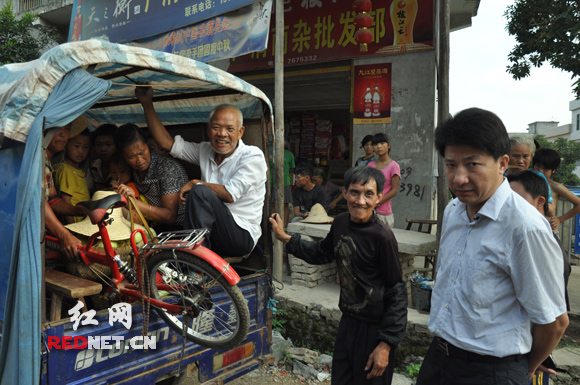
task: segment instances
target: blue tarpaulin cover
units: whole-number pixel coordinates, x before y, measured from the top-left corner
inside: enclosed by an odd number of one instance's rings
[[[40,209],[43,190],[30,186],[41,186],[43,165],[42,161],[43,157],[41,145],[42,139],[43,120],[46,118],[45,128],[65,126],[84,112],[107,92],[110,86],[110,82],[93,77],[80,68],[68,73],[61,79],[47,99],[41,112],[34,121],[30,129],[23,157],[18,183],[18,197],[16,209],[14,238],[9,272],[8,291],[4,313],[4,320],[0,358],[0,373],[2,373],[2,384],[38,384],[40,378],[41,308],[41,265],[43,261],[37,257],[41,255]]]

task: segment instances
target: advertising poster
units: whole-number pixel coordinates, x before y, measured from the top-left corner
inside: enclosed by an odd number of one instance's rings
[[[207,63],[213,61],[230,58],[265,49],[268,41],[268,35],[272,5],[272,0],[261,0],[239,9],[204,21],[196,24],[147,38],[134,40],[127,44],[175,54]]]
[[[202,0],[194,1],[162,0],[74,0],[69,31],[69,41],[75,41],[86,40],[93,37],[106,36],[110,42],[121,43],[156,35],[202,21],[231,11],[250,4],[257,0]]]
[[[320,63],[364,57],[391,55],[433,50],[434,30],[434,0],[391,0],[373,1],[371,14],[374,24],[369,28],[375,39],[368,45],[368,52],[362,52],[355,40],[356,29],[354,22],[356,14],[353,10],[353,1],[323,0],[285,0],[284,5],[284,66],[289,66]],[[228,71],[232,73],[273,68],[274,63],[275,18],[273,15],[270,26],[271,36],[266,50],[231,59]]]
[[[360,124],[391,123],[391,75],[392,63],[385,63],[381,64],[376,64],[355,66],[353,72],[353,101],[352,105],[354,118],[353,123]]]

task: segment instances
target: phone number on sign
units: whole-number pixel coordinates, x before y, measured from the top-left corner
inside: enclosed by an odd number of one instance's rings
[[[406,183],[401,183],[400,186],[399,192],[404,194],[406,190],[406,196],[410,196],[411,192],[412,193],[411,197],[412,196],[416,197],[422,200],[424,195],[425,190],[425,186],[419,185],[414,185],[410,183],[404,184]]]
[[[296,64],[301,63],[312,62],[317,61],[317,55],[309,55],[311,56],[306,56],[290,58],[287,59],[287,64]]]

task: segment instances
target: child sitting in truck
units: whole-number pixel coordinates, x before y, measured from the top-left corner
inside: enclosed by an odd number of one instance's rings
[[[54,179],[56,188],[61,198],[68,203],[74,206],[78,203],[84,201],[89,201],[91,197],[89,191],[87,179],[88,170],[84,169],[82,165],[84,164],[88,157],[90,146],[90,130],[84,129],[81,133],[68,139],[64,153],[64,162],[56,164],[55,168]],[[81,221],[83,216],[66,216],[63,221],[67,224]]]
[[[116,189],[119,185],[123,184],[132,189],[134,194],[128,194],[148,204],[146,197],[140,194],[136,186],[132,181],[132,169],[126,162],[123,157],[122,154],[117,152],[118,153],[113,154],[109,162],[111,178],[111,187]],[[143,224],[136,211],[134,209],[131,214],[135,223]],[[123,208],[123,214],[125,218],[129,219],[129,214],[127,208]],[[152,227],[151,218],[143,213],[145,218]]]
[[[111,182],[110,167],[110,157],[117,151],[114,142],[114,135],[117,129],[117,126],[113,124],[101,124],[93,133],[93,142],[96,158],[91,165],[91,172],[95,186],[95,190],[100,190],[108,188]]]

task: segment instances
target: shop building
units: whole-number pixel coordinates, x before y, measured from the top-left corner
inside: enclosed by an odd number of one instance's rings
[[[437,157],[432,143],[437,112],[438,14],[439,0],[284,0],[285,29],[284,34],[284,97],[285,135],[297,159],[323,166],[335,183],[340,183],[344,172],[364,153],[359,145],[364,136],[382,132],[390,136],[391,156],[401,167],[401,178],[398,195],[392,201],[397,227],[404,227],[406,218],[431,218],[435,204]],[[270,99],[274,98],[274,64],[275,18],[272,14],[268,46],[266,50],[211,64],[235,74],[262,89]],[[44,1],[23,0],[14,2],[16,11],[39,13],[42,22],[58,26],[63,36],[67,36],[73,5],[73,0]],[[450,31],[470,26],[479,6],[479,0],[451,0]],[[373,9],[362,20],[360,4],[369,2]],[[177,53],[197,59],[191,51]],[[364,51],[360,42],[367,42]],[[353,11],[353,3],[360,7]]]
[[[391,141],[390,157],[401,166],[401,178],[398,195],[392,200],[396,227],[406,227],[406,218],[431,218],[435,207],[437,157],[433,144],[436,121],[438,18],[438,0],[372,0],[372,25],[368,28],[373,38],[363,53],[355,40],[357,28],[354,24],[353,2],[328,0],[310,1],[285,1],[284,113],[286,137],[296,158],[318,164],[325,168],[335,184],[341,182],[343,173],[365,152],[361,149],[361,141],[367,134],[386,133]],[[274,98],[274,65],[273,44],[275,33],[273,16],[268,50],[232,59],[224,68],[263,90],[270,98]],[[470,26],[479,6],[479,1],[459,1],[451,0],[451,31]],[[377,97],[381,102],[378,115],[375,107]]]

